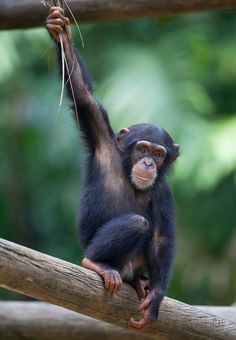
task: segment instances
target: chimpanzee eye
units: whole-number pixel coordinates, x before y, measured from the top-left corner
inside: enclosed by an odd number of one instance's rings
[[[155,158],[160,158],[161,156],[161,152],[159,151],[157,151],[153,154]]]
[[[140,152],[144,154],[148,151],[147,150],[145,146],[141,146],[139,149]]]

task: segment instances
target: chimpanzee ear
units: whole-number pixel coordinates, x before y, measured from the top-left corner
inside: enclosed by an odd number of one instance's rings
[[[123,137],[127,135],[130,131],[128,128],[122,128],[119,132],[116,137],[116,141],[117,147],[121,150],[119,151],[124,151],[124,146],[125,146],[124,144]]]
[[[127,128],[123,128],[119,131],[118,136],[118,138],[123,136],[127,134],[127,132],[128,134],[130,130]]]
[[[174,159],[175,161],[180,154],[180,146],[179,145],[174,143],[173,145],[175,152],[174,157]]]

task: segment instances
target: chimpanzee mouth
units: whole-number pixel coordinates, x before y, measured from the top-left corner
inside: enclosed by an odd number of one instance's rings
[[[131,181],[137,189],[143,191],[147,190],[151,187],[152,187],[154,183],[154,179],[138,175],[136,172],[132,171]]]
[[[133,172],[134,176],[143,181],[151,181],[152,179],[153,178],[144,177],[139,175],[135,172]]]

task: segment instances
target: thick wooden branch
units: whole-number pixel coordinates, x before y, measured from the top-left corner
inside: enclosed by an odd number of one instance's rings
[[[67,0],[68,3],[79,23],[84,22],[92,22],[110,20],[114,20],[129,19],[141,17],[149,17],[165,15],[170,15],[191,12],[196,12],[218,10],[228,10],[236,8],[236,0],[128,0]],[[48,9],[41,4],[42,0],[0,0],[0,29],[9,29],[42,26],[48,11]]]
[[[41,302],[17,302],[13,301],[3,302],[0,302],[0,339],[11,340],[25,339],[26,340],[47,340],[51,339],[64,340],[70,339],[71,340],[83,339],[90,340],[107,340],[105,339],[122,340],[149,339],[146,337],[134,334],[120,328],[71,311],[64,308]],[[204,311],[209,311],[213,314],[236,320],[236,307],[197,306]]]
[[[113,297],[107,295],[104,291],[102,280],[94,273],[78,266],[21,246],[5,240],[0,239],[0,287],[5,288],[72,310],[116,325],[127,329],[127,322],[131,316],[136,317],[136,311],[138,304],[136,293],[129,285],[125,285],[121,292]],[[236,338],[236,324],[218,317],[207,314],[198,309],[172,299],[165,298],[161,305],[159,318],[157,322],[153,322],[143,333],[157,339],[173,339],[177,340],[198,339],[231,339]]]

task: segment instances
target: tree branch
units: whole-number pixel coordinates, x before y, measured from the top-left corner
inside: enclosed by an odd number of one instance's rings
[[[148,339],[148,337],[137,335],[119,327],[100,321],[94,319],[78,313],[73,312],[63,308],[42,302],[27,302],[5,301],[0,303],[0,339],[11,340],[15,339],[42,340],[56,339],[59,340],[76,340],[80,339],[93,340],[110,340],[135,340]]]
[[[130,286],[126,284],[120,293],[112,297],[104,292],[103,284],[101,278],[94,273],[81,267],[21,246],[5,240],[0,239],[0,287],[6,288],[71,310],[77,312],[114,324],[123,328],[127,328],[127,323],[130,317],[137,317],[136,310],[139,303],[135,292]],[[165,339],[186,340],[192,338],[190,340],[206,338],[218,340],[219,339],[225,339],[236,338],[236,324],[212,315],[206,314],[198,309],[172,299],[164,298],[160,310],[160,314],[157,322],[153,322],[143,333],[157,339]]]
[[[84,22],[91,22],[113,20],[129,19],[141,17],[151,17],[165,15],[169,15],[192,12],[223,10],[236,9],[236,0],[128,0],[86,0],[67,0],[68,3],[79,23]],[[48,12],[48,8],[42,5],[41,0],[2,0],[0,3],[0,29],[26,28],[39,26],[43,26]]]
[[[47,340],[51,339],[64,340],[76,340],[82,338],[88,340],[110,340],[108,339],[117,340],[140,340],[149,338],[138,334],[132,333],[120,328],[71,311],[60,307],[45,303],[38,302],[0,301],[0,339],[14,340],[18,339],[33,340]],[[236,307],[197,306],[204,311],[209,311],[213,314],[231,319],[236,320]]]

